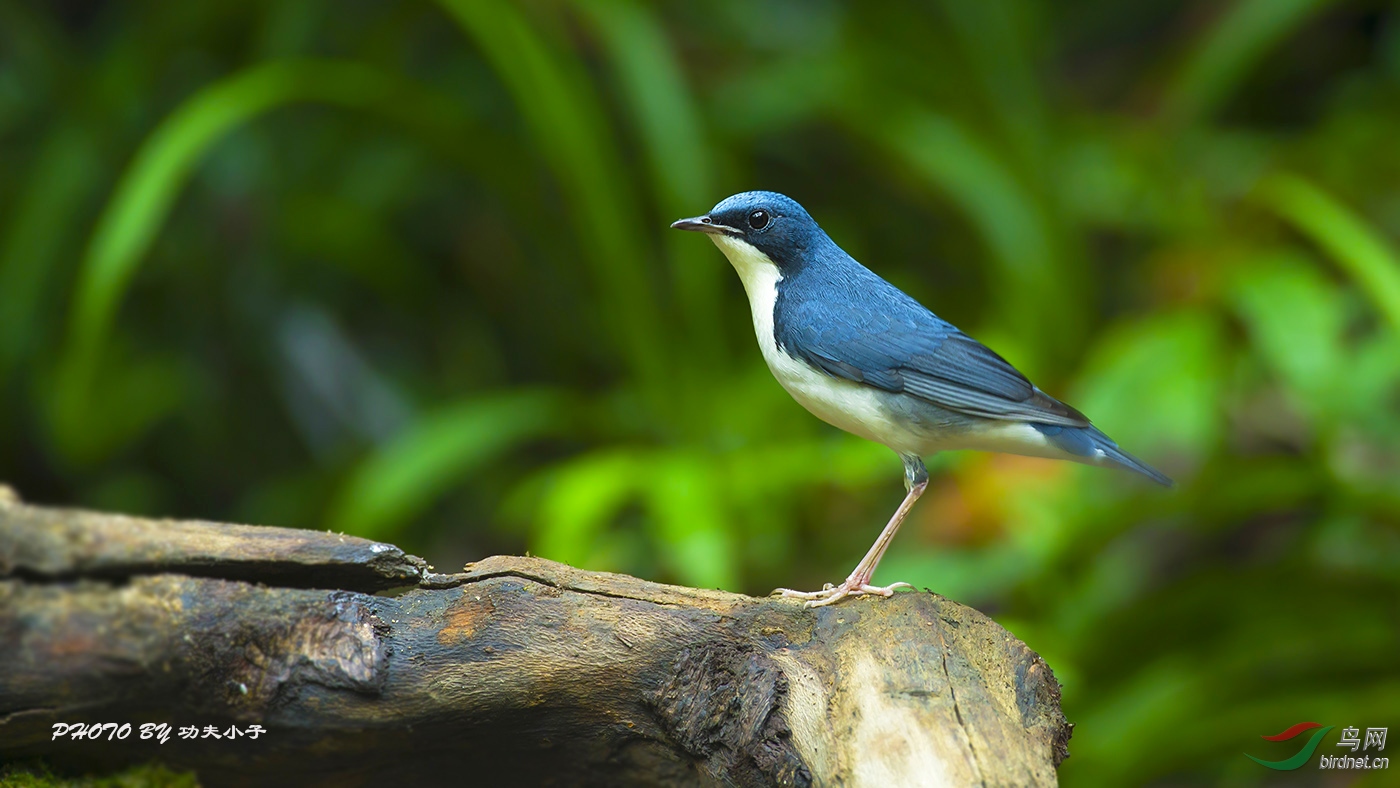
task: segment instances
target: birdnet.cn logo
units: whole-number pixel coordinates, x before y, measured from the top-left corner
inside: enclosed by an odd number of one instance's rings
[[[1388,727],[1368,727],[1364,729],[1348,726],[1341,730],[1340,739],[1334,747],[1349,749],[1349,753],[1335,754],[1325,751],[1319,756],[1317,768],[1343,770],[1386,769],[1389,765],[1389,757],[1378,754],[1385,749]],[[1313,731],[1293,756],[1279,760],[1270,761],[1245,753],[1246,757],[1265,767],[1276,770],[1296,770],[1309,762],[1324,739],[1336,726],[1324,726],[1316,722],[1300,722],[1277,734],[1260,736],[1265,740],[1275,742],[1292,740],[1309,731]]]

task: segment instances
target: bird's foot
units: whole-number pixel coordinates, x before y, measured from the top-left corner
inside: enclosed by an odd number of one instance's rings
[[[833,604],[849,596],[876,595],[887,597],[892,596],[895,589],[903,587],[913,588],[911,584],[904,582],[899,582],[883,587],[875,586],[862,579],[849,578],[840,585],[825,584],[821,591],[805,592],[788,589],[778,589],[774,592],[786,598],[806,599],[805,606],[809,608],[819,607]]]

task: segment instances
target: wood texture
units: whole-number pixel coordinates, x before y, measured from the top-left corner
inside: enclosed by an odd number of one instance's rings
[[[276,528],[154,520],[28,506],[0,493],[0,760],[41,755],[60,769],[104,768],[153,759],[197,771],[205,785],[381,785],[406,779],[429,784],[562,785],[1052,785],[1071,730],[1058,708],[1059,688],[1046,663],[1006,631],[975,611],[931,593],[901,593],[890,599],[861,598],[813,611],[789,601],[662,585],[526,557],[492,557],[447,576],[392,546],[334,534]],[[167,723],[178,726],[262,725],[268,732],[251,739],[52,740],[53,724],[74,722]]]

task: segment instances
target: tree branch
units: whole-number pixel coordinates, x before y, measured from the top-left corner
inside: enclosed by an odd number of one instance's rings
[[[810,610],[793,601],[663,585],[527,557],[492,557],[445,576],[395,547],[341,535],[279,528],[156,520],[27,506],[0,490],[0,760],[41,755],[58,768],[106,768],[153,759],[196,771],[207,785],[375,784],[391,780],[517,785],[1052,785],[1071,730],[1059,709],[1059,686],[1041,657],[978,612],[930,593],[907,593]],[[262,725],[259,738],[139,740],[145,722],[220,727]],[[132,723],[133,733],[124,741],[53,739],[54,723]]]

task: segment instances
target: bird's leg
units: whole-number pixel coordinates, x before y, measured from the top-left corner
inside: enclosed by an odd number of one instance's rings
[[[907,495],[867,553],[844,582],[837,586],[828,585],[821,591],[803,592],[786,589],[778,589],[784,597],[806,599],[808,608],[832,604],[848,596],[875,594],[888,597],[898,587],[912,587],[907,583],[899,582],[886,587],[878,587],[870,584],[875,570],[903,521],[926,488],[929,478],[922,460],[917,456],[901,454],[905,467]]]

